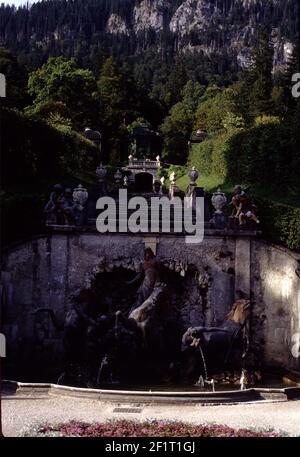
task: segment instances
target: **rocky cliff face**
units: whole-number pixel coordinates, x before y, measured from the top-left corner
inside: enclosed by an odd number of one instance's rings
[[[208,54],[218,51],[232,52],[242,65],[247,63],[251,48],[255,42],[258,27],[263,24],[269,28],[275,47],[275,64],[286,60],[291,50],[291,42],[295,37],[297,26],[296,0],[84,0],[78,0],[70,2],[62,2],[58,0],[34,4],[28,12],[24,7],[22,11],[7,7],[0,6],[1,21],[0,30],[0,45],[9,45],[14,48],[16,41],[19,47],[43,48],[44,43],[51,44],[51,48],[57,48],[57,42],[74,43],[74,49],[84,43],[88,46],[98,45],[104,39],[120,48],[125,46],[125,38],[128,43],[128,53],[137,53],[151,46],[166,47],[174,53],[187,50],[200,50]]]
[[[142,0],[141,3],[137,2],[134,8],[133,17],[133,31],[136,33],[140,31],[151,29],[156,32],[160,32],[164,27],[164,14],[167,7],[170,2],[162,0]]]
[[[271,31],[272,40],[275,46],[274,64],[281,63],[287,60],[292,50],[291,38],[294,32],[288,28],[293,20],[291,13],[296,10],[295,2],[288,0],[194,0],[134,0],[134,7],[132,17],[127,18],[127,28],[121,16],[115,21],[115,14],[111,14],[108,20],[108,31],[113,35],[132,34],[137,35],[141,32],[170,33],[175,37],[174,45],[178,51],[188,49],[201,50],[207,53],[220,50],[225,47],[232,50],[236,54],[241,65],[247,64],[252,45],[254,44],[258,27],[264,24],[268,25]]]
[[[201,0],[196,1],[192,0],[185,0],[182,4],[176,11],[173,15],[170,22],[169,26],[171,31],[178,34],[182,36],[186,35],[193,31],[198,31],[205,30],[208,24],[213,18],[215,11],[214,5],[212,3]]]

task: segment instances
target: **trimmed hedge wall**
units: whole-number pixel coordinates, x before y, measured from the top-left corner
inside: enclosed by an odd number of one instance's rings
[[[212,173],[212,154],[214,146],[214,140],[208,139],[199,144],[193,144],[190,150],[188,162],[197,168],[202,174],[208,175]]]
[[[85,170],[89,171],[92,164],[92,159],[96,152],[96,148],[93,144],[75,132],[65,129],[57,129],[38,119],[32,118],[14,110],[2,109],[1,114],[1,178],[2,190],[0,195],[1,219],[1,240],[4,245],[19,239],[23,239],[41,231],[42,210],[52,185],[58,182],[69,183],[74,181],[74,186],[79,184],[72,177],[77,173],[83,174]]]
[[[213,138],[206,140],[201,143],[193,145],[190,151],[188,162],[198,168],[200,172],[206,175],[213,174],[218,176],[224,180],[228,179],[231,171],[228,159],[231,149],[230,141],[231,137],[229,134],[223,133]]]
[[[206,175],[217,175],[225,183],[239,182],[251,184],[255,200],[260,209],[261,226],[265,237],[271,241],[283,244],[293,250],[300,250],[300,201],[299,207],[295,207],[278,203],[276,201],[255,197],[255,187],[267,189],[267,195],[288,195],[289,188],[300,189],[300,151],[295,143],[288,126],[283,124],[270,122],[258,125],[246,130],[233,131],[220,134],[199,144],[192,146],[189,157],[189,164],[197,167],[200,172]]]
[[[234,178],[240,181],[257,184],[261,187],[272,189],[285,191],[292,187],[300,187],[299,177],[300,157],[300,151],[295,148],[291,141],[291,137],[292,133],[286,125],[270,123],[271,124],[262,124],[247,130],[243,130],[235,135],[232,135],[227,141],[228,147],[225,159],[228,165],[228,171],[227,178]]]
[[[275,243],[283,244],[292,250],[300,251],[300,208],[296,208],[291,206],[269,201],[270,200],[255,197],[255,202],[260,210],[260,214],[261,228],[265,237],[269,240]]]
[[[290,187],[300,187],[300,151],[296,145],[292,143],[291,132],[287,126],[279,123],[267,123],[243,130],[239,130],[223,133],[213,138],[192,146],[189,157],[189,163],[194,164],[203,174],[215,174],[226,181],[246,182],[268,188],[285,191]]]
[[[31,180],[35,181],[39,184],[43,179],[51,182],[52,178],[56,181],[66,175],[89,167],[92,162],[92,158],[96,151],[94,144],[75,132],[65,128],[58,129],[51,126],[45,122],[38,119],[27,116],[17,111],[4,109],[1,113],[1,127],[2,132],[1,141],[1,155],[2,185],[4,189],[15,187],[25,188],[29,186]]]

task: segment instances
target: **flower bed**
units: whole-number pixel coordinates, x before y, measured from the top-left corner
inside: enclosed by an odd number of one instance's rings
[[[196,425],[179,422],[155,421],[138,422],[125,420],[117,420],[103,423],[96,423],[90,424],[81,422],[73,421],[55,426],[51,425],[47,425],[41,426],[35,430],[37,436],[49,436],[110,437],[275,437],[282,436],[270,430],[233,429],[227,426],[211,424],[205,425]]]

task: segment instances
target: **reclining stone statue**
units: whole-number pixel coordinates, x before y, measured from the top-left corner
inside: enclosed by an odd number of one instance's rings
[[[142,283],[139,288],[137,293],[138,295],[137,303],[131,308],[133,309],[139,306],[145,302],[151,294],[154,288],[155,283],[159,280],[160,274],[160,266],[151,248],[146,248],[144,252],[144,260],[141,265],[141,270],[134,279],[126,283],[127,285],[131,285],[143,279]]]
[[[170,364],[178,355],[180,351],[180,337],[181,333],[178,324],[177,316],[169,300],[166,284],[156,281],[153,291],[146,301],[129,313],[129,320],[135,321],[137,326],[141,333],[143,340],[144,373],[149,373],[161,381]]]

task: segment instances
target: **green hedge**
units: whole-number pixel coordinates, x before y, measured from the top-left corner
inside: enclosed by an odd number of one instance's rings
[[[202,174],[208,175],[212,173],[212,155],[214,144],[214,140],[209,139],[199,144],[193,144],[190,150],[188,162],[196,167]]]
[[[262,187],[278,190],[280,188],[284,191],[292,186],[299,186],[299,175],[300,157],[299,152],[291,145],[291,132],[286,125],[270,123],[256,126],[250,129],[243,130],[227,139],[228,145],[227,154],[225,158],[228,164],[228,171],[227,178],[258,184]]]
[[[197,168],[203,175],[217,175],[224,184],[224,188],[229,188],[228,183],[250,183],[255,201],[258,205],[262,231],[265,238],[275,243],[283,244],[291,249],[300,251],[300,208],[275,202],[276,196],[287,197],[289,186],[296,188],[300,186],[299,169],[299,156],[289,142],[288,129],[278,124],[271,125],[267,124],[234,133],[221,134],[214,138],[192,146],[189,157],[189,163]],[[255,197],[255,189],[266,189],[266,198]]]
[[[60,182],[66,185],[78,185],[77,174],[82,175],[91,169],[93,155],[97,152],[95,146],[74,131],[57,129],[38,119],[32,118],[14,110],[2,109],[1,114],[1,181],[2,187],[0,204],[1,212],[1,240],[4,245],[19,239],[23,239],[41,231],[42,210],[53,184]]]
[[[255,198],[255,202],[259,208],[259,212],[261,224],[261,228],[263,232],[263,237],[275,243],[283,244],[292,250],[300,251],[300,208],[296,208],[291,206],[269,201],[270,200],[259,198]]]
[[[300,208],[278,203],[270,199],[255,196],[255,182],[251,187],[254,195],[254,199],[259,209],[259,217],[261,221],[261,228],[264,238],[270,241],[278,244],[282,244],[295,251],[300,251]],[[225,141],[219,137],[218,139],[206,141],[198,145],[194,146],[190,154],[190,163],[196,166],[198,170],[208,176],[211,174],[219,176],[222,181],[226,183],[224,187],[228,188],[228,182],[245,182],[242,176],[250,177],[246,173],[234,175],[230,171],[224,158],[230,149],[230,145],[228,139]],[[283,184],[278,183],[278,187],[283,190],[283,196],[286,195]],[[270,187],[266,193],[272,199],[272,192],[268,193],[273,187],[270,183]],[[261,169],[256,161],[257,175],[260,175]],[[287,165],[282,166],[282,173],[284,173],[284,169]],[[262,183],[266,186],[266,180]],[[271,169],[271,177],[273,172]],[[272,184],[276,184],[276,181]]]
[[[300,152],[297,146],[292,143],[291,131],[287,125],[270,122],[242,130],[238,130],[220,134],[199,144],[192,146],[189,157],[189,162],[196,166],[202,173],[208,175],[212,173],[229,182],[245,182],[269,189],[280,189],[284,192],[290,187],[300,187],[300,178],[299,174],[300,164]]]
[[[231,139],[230,135],[223,133],[213,138],[206,140],[201,143],[192,145],[189,156],[189,163],[195,166],[202,173],[206,175],[214,174],[225,180],[229,177],[230,171],[230,166],[227,159],[230,153],[230,144],[229,140]]]
[[[1,146],[1,157],[2,185],[4,189],[11,188],[20,188],[25,190],[34,182],[34,188],[43,181],[56,181],[68,174],[88,169],[92,162],[92,158],[96,151],[94,144],[75,132],[67,129],[58,129],[37,118],[27,116],[17,111],[4,109],[1,113],[1,125],[2,129]]]

